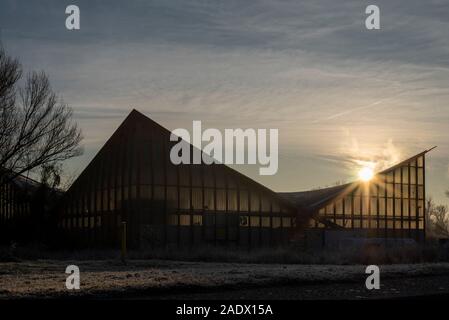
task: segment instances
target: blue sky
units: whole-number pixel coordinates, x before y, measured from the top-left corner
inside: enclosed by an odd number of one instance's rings
[[[203,0],[185,1],[16,1],[2,0],[0,4],[0,24],[2,41],[9,53],[20,58],[26,69],[44,69],[49,75],[54,88],[75,111],[75,116],[84,133],[85,155],[68,163],[67,172],[80,172],[132,108],[136,108],[168,128],[191,127],[192,120],[203,120],[203,127],[230,128],[279,128],[279,170],[276,176],[258,176],[258,166],[235,168],[277,191],[305,190],[354,179],[359,160],[373,160],[385,166],[436,145],[428,160],[428,193],[441,202],[448,202],[443,193],[449,186],[449,8],[446,1],[385,1],[381,0],[303,1],[288,0],[220,1]],[[368,4],[379,5],[381,12],[381,30],[369,31],[364,28],[365,9]],[[65,30],[65,6],[77,4],[81,11],[81,31]]]

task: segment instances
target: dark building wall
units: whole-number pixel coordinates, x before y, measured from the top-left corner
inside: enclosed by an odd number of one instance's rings
[[[296,225],[297,208],[279,197],[275,193],[243,175],[222,164],[175,165],[171,163],[169,156],[171,147],[176,143],[169,140],[170,132],[140,113],[133,111],[109,140],[68,191],[59,207],[59,226],[65,236],[72,239],[75,244],[94,245],[116,245],[119,238],[119,226],[123,220],[128,222],[128,241],[134,246],[144,245],[157,246],[170,244],[178,246],[197,244],[218,244],[252,246],[271,245],[287,243]]]
[[[30,216],[30,205],[29,198],[23,191],[16,187],[13,182],[1,185],[0,188],[0,241],[3,242],[20,239],[19,234],[18,233],[23,226],[24,221]]]
[[[18,242],[23,243],[33,241],[47,241],[47,237],[51,232],[52,227],[49,209],[57,196],[57,192],[48,188],[41,184],[23,176],[19,176],[14,179],[0,185],[0,242],[5,243]]]

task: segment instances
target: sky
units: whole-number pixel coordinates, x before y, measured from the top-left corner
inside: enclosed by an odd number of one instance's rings
[[[449,1],[319,0],[258,0],[246,1],[240,0],[74,1],[23,1],[0,0],[1,40],[8,53],[19,58],[26,70],[46,70],[54,89],[74,111],[75,119],[83,131],[85,155],[67,162],[66,175],[78,175],[133,108],[142,112],[168,129],[191,128],[193,120],[201,120],[204,128],[279,128],[279,170],[275,176],[259,176],[257,166],[233,166],[238,170],[276,191],[299,191],[352,181],[363,161],[375,161],[380,169],[437,145],[427,158],[427,194],[441,203],[449,203],[443,192],[449,188]],[[71,4],[79,6],[81,14],[81,30],[70,31],[65,28],[65,7]],[[367,30],[365,9],[369,4],[380,7],[380,30]]]

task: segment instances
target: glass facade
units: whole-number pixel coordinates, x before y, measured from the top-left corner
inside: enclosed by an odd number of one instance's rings
[[[197,243],[232,243],[239,245],[255,246],[284,243],[288,242],[289,234],[295,226],[296,207],[281,198],[275,193],[232,169],[220,164],[204,165],[187,164],[173,165],[169,158],[170,150],[175,143],[170,141],[168,131],[141,114],[133,112],[122,124],[64,196],[64,200],[59,209],[59,226],[67,236],[72,237],[74,241],[89,244],[116,244],[119,237],[119,227],[122,221],[128,222],[129,243],[136,246],[144,244],[153,245],[175,244],[182,245]]]
[[[148,245],[153,246],[163,245],[222,244],[253,246],[286,244],[308,226],[315,228],[333,227],[338,229],[367,230],[375,236],[385,237],[407,236],[416,231],[424,232],[425,192],[425,152],[392,168],[378,174],[371,181],[354,183],[321,206],[310,208],[296,200],[278,194],[224,165],[189,164],[173,165],[169,158],[171,148],[176,142],[170,141],[170,132],[140,113],[133,111],[112,136],[66,193],[58,208],[58,225],[62,235],[76,244],[99,245],[116,245],[120,238],[120,227],[123,221],[127,222],[128,243],[132,246]],[[192,157],[194,147],[190,146]],[[314,213],[316,218],[310,220]]]
[[[344,228],[374,230],[376,235],[381,236],[392,234],[404,236],[409,232],[420,231],[424,232],[425,226],[425,154],[422,154],[388,170],[375,175],[373,179],[368,182],[359,182],[351,185],[337,197],[319,209],[319,218],[324,219]],[[324,227],[324,224],[315,219],[311,221],[312,227]]]

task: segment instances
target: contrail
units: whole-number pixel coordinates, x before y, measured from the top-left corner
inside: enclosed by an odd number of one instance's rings
[[[382,103],[397,97],[404,93],[399,93],[399,94],[392,96],[391,97],[378,100],[369,104],[346,110],[339,113],[334,114],[325,118],[315,120],[311,123],[316,123],[320,122],[334,119],[347,114],[350,113],[361,110],[366,109],[371,107]]]

